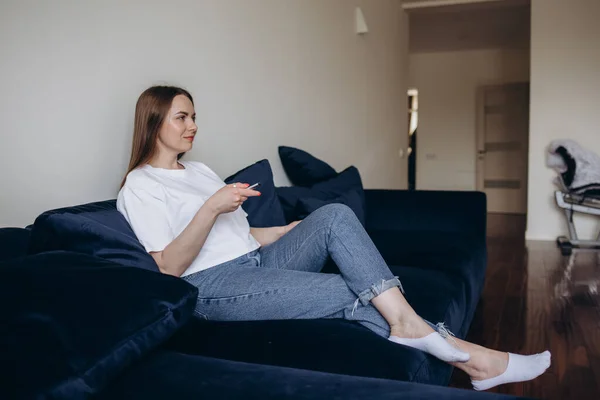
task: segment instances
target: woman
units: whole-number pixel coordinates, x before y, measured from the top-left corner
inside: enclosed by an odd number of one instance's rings
[[[503,383],[530,380],[542,374],[550,365],[550,352],[526,356],[495,351],[449,336],[442,323],[435,325],[419,317],[404,298],[401,282],[391,272],[353,212],[344,205],[330,205],[320,208],[301,222],[295,222],[283,227],[250,228],[241,205],[247,198],[261,195],[257,190],[248,189],[248,183],[225,184],[210,168],[200,162],[180,161],[181,156],[191,149],[197,130],[192,96],[182,88],[160,86],[147,89],[137,101],[131,161],[118,196],[117,207],[129,222],[139,240],[155,260],[161,272],[179,277],[200,288],[195,312],[198,317],[215,320],[251,320],[341,318],[357,321],[375,333],[394,342],[424,351],[469,373],[475,390],[485,390]],[[319,274],[329,255],[336,262],[342,274]]]

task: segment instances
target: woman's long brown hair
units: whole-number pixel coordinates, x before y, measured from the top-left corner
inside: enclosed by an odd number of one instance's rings
[[[193,99],[190,93],[184,89],[172,86],[154,86],[145,90],[139,97],[136,105],[135,114],[133,138],[131,155],[129,165],[126,173],[121,183],[122,188],[129,173],[136,168],[150,161],[155,154],[158,134],[168,113],[174,98],[178,95],[183,95],[190,99],[193,105]],[[184,153],[178,154],[178,159],[182,157]]]

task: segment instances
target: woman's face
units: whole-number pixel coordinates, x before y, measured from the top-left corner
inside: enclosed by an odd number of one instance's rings
[[[173,100],[169,111],[164,121],[158,136],[158,145],[161,150],[178,154],[191,150],[194,138],[198,129],[195,123],[196,116],[192,102],[185,95],[177,95]]]

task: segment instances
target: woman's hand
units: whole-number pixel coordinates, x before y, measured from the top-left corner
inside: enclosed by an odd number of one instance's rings
[[[234,184],[226,185],[211,196],[206,202],[214,211],[218,215],[235,211],[250,197],[260,196],[261,193],[252,189],[247,189],[249,185],[245,183],[236,183]]]
[[[290,231],[297,225],[302,221],[295,221],[283,227],[283,235],[287,234]]]
[[[302,221],[296,221],[284,226],[280,226],[263,228],[251,228],[250,231],[253,237],[259,242],[261,246],[266,246],[275,242],[287,233]]]

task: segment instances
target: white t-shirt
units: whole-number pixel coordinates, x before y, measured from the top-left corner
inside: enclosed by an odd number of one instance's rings
[[[179,161],[186,168],[178,170],[155,168],[147,164],[130,172],[123,187],[117,196],[117,208],[124,216],[131,226],[138,239],[148,252],[161,251],[184,230],[207,199],[226,184],[208,167],[202,163],[190,161]],[[236,211],[219,215],[197,257],[181,276],[185,276],[231,260],[257,249],[260,245],[250,233],[250,228],[245,211],[240,206]]]

